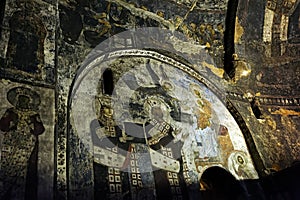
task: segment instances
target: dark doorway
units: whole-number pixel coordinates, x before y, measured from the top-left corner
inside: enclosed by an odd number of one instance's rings
[[[204,200],[243,200],[247,199],[247,197],[243,188],[239,182],[228,172],[226,170],[219,167],[211,167],[206,170],[201,177],[200,181],[202,190],[202,196]]]
[[[113,77],[113,73],[111,69],[107,68],[103,73],[103,93],[108,95],[112,95],[113,93],[114,88]]]

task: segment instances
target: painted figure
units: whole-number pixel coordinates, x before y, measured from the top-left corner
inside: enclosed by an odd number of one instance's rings
[[[240,179],[252,179],[253,177],[252,173],[250,171],[254,169],[249,165],[249,159],[245,152],[239,151],[233,151],[228,158],[228,168],[231,173],[237,178]]]
[[[193,90],[195,97],[196,95],[197,101],[197,108],[195,111],[195,115],[197,119],[197,127],[195,131],[195,136],[198,148],[198,158],[205,160],[203,161],[210,159],[208,158],[217,157],[219,154],[217,139],[217,134],[213,127],[213,124],[211,123],[212,115],[212,111],[211,104],[209,101],[202,97],[200,91],[196,89]]]
[[[40,116],[37,111],[40,103],[39,95],[35,92],[28,88],[22,87],[17,87],[8,91],[7,96],[8,101],[15,107],[8,108],[0,120],[0,127],[2,139],[1,150],[0,190],[0,199],[37,199],[37,194],[36,190],[37,184],[37,167],[38,145],[38,136],[43,133],[45,129],[41,120]]]
[[[218,144],[216,138],[216,134],[214,130],[209,127],[204,128],[206,129],[200,130],[199,129],[195,131],[195,134],[198,147],[199,158],[206,160],[207,159],[213,157],[217,157],[219,152],[218,151]]]
[[[93,120],[90,125],[92,140],[94,148],[94,199],[129,199],[128,192],[129,188],[128,177],[127,171],[121,170],[123,166],[126,159],[127,151],[129,147],[129,144],[120,142],[120,138],[122,137],[122,132],[121,127],[116,124],[113,118],[114,111],[111,105],[111,100],[110,96],[106,95],[101,98],[100,112],[99,113],[98,119]]]
[[[149,169],[154,174],[146,173],[142,173],[142,180],[145,175],[152,177],[155,184],[155,191],[157,199],[187,198],[187,191],[182,172],[182,165],[183,167],[181,151],[183,144],[181,141],[174,140],[177,133],[177,131],[170,122],[172,117],[173,121],[175,119],[171,116],[178,116],[175,112],[171,115],[171,111],[180,110],[177,108],[170,108],[169,105],[175,105],[171,103],[167,104],[159,94],[155,94],[142,98],[137,98],[144,96],[138,91],[136,98],[132,99],[133,105],[140,105],[143,116],[134,110],[130,111],[136,115],[136,120],[140,120],[141,123],[133,122],[124,122],[124,128],[127,138],[132,138],[127,141],[140,146],[144,146],[146,150],[143,155],[150,154],[147,167],[144,163],[138,161],[138,165],[145,171],[145,169]],[[159,88],[152,87],[148,89],[159,91]],[[140,87],[140,91],[147,91],[147,88]],[[141,185],[147,187],[148,187],[152,184],[148,185]],[[140,152],[135,152],[137,156]],[[136,106],[131,108],[134,109],[138,107]]]

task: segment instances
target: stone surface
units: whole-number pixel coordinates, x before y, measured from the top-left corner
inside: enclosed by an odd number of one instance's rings
[[[189,74],[197,77],[225,103],[241,130],[256,170],[260,177],[278,170],[285,169],[300,159],[299,129],[300,83],[299,58],[299,2],[294,0],[250,0],[240,1],[233,21],[225,22],[226,15],[234,8],[227,6],[229,1],[201,0],[197,1],[183,0],[168,0],[154,1],[136,0],[132,1],[120,0],[103,1],[85,0],[28,0],[24,1],[6,0],[0,3],[1,40],[0,45],[0,76],[3,90],[1,95],[2,113],[9,107],[6,98],[6,92],[11,88],[17,86],[27,87],[39,93],[41,97],[43,106],[40,111],[42,120],[47,130],[40,138],[44,146],[40,146],[40,161],[39,181],[47,186],[48,178],[55,181],[40,191],[48,190],[54,185],[55,199],[67,199],[67,191],[75,189],[73,185],[82,185],[81,191],[73,192],[70,199],[83,195],[93,200],[92,176],[93,157],[90,153],[93,142],[87,137],[79,137],[70,118],[71,94],[75,79],[88,55],[91,57],[111,51],[134,48],[154,50],[167,57],[190,67]],[[224,53],[229,52],[223,45],[227,42],[234,44],[234,55],[230,55],[234,75],[231,80],[224,70]],[[161,28],[170,32],[160,39],[159,34],[152,30],[145,33],[151,37],[137,36],[136,30],[148,26]],[[138,65],[146,61],[122,59],[114,65],[123,65],[122,69],[112,72],[117,78],[131,64]],[[235,34],[232,41],[226,41],[226,29],[234,28]],[[228,149],[232,148],[226,137],[220,137],[218,141],[225,141],[222,148]],[[100,42],[102,46],[94,53],[89,54]],[[134,30],[129,34],[117,35],[125,30]],[[230,156],[225,151],[221,156]],[[46,149],[51,149],[51,153],[45,153]],[[200,167],[203,161],[197,160]],[[183,35],[173,33],[177,31]],[[79,106],[84,107],[84,102]],[[44,195],[40,192],[40,198]]]

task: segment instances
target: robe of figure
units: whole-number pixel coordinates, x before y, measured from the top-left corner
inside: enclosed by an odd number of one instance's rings
[[[36,176],[37,161],[38,135],[42,134],[45,129],[38,113],[29,109],[25,110],[13,108],[8,108],[0,120],[0,129],[2,132],[1,159],[1,163],[0,178],[1,182],[0,189],[0,199],[23,199],[27,197],[32,199],[32,188],[37,187],[33,185],[26,186],[26,183],[31,183],[35,178],[31,176]],[[30,177],[26,176],[30,173]]]

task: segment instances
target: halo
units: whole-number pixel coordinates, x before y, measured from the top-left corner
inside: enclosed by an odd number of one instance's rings
[[[189,87],[192,93],[195,95],[194,93],[195,89],[197,91],[202,95],[202,90],[203,90],[200,85],[199,85],[195,83],[190,83]]]
[[[242,166],[245,166],[248,162],[246,154],[243,152],[236,152],[234,156],[234,158],[236,162],[237,163]],[[241,159],[242,157],[243,163],[239,162],[238,158],[240,157]]]
[[[162,84],[161,84],[164,89],[168,91],[173,91],[174,90],[174,86],[172,82],[171,81],[167,81],[166,80],[162,81]]]
[[[114,103],[113,104],[113,100],[109,95],[105,95],[106,94],[102,95],[96,95],[94,99],[94,103],[96,115],[98,117],[100,117],[101,113],[101,108],[106,107],[113,107]]]
[[[156,106],[161,107],[163,105],[166,110],[164,110],[170,112],[169,107],[165,102],[160,96],[152,96],[145,98],[143,106],[144,108],[144,110],[149,117],[151,112],[151,107],[155,107]]]
[[[41,102],[40,95],[36,92],[29,88],[23,87],[14,87],[7,92],[7,99],[9,102],[11,104],[18,109],[20,109],[17,104],[20,94],[21,95],[28,97],[30,100],[30,102],[28,104],[28,109],[31,110],[38,110],[38,108]]]

